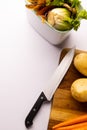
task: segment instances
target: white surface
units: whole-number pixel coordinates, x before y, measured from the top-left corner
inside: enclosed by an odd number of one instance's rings
[[[58,65],[58,61],[61,49],[64,47],[70,47],[75,44],[77,48],[83,50],[87,50],[87,21],[83,20],[81,26],[77,32],[73,31],[68,39],[60,46],[54,46],[47,42],[29,25],[27,20],[25,8],[25,4],[24,0],[13,0],[15,1],[10,0],[6,1],[6,0],[0,2],[0,130],[26,130],[24,123],[25,118],[42,89],[44,88],[46,83],[50,77],[57,66]],[[47,130],[47,126],[49,118],[50,108],[50,103],[46,104],[45,103],[37,115],[34,121],[34,123],[31,129],[32,130]],[[87,5],[87,1],[83,0],[83,5]]]

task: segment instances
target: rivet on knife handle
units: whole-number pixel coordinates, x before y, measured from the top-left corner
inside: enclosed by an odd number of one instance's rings
[[[44,101],[47,101],[47,99],[43,92],[42,92],[38,98],[36,102],[27,116],[25,120],[25,125],[27,128],[31,126],[33,124],[33,120],[35,116],[40,108]]]

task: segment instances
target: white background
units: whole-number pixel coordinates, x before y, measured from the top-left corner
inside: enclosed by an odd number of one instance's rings
[[[26,130],[24,123],[25,118],[32,106],[38,96],[45,86],[45,85],[55,69],[57,67],[60,54],[61,50],[66,47],[70,47],[75,44],[77,49],[83,50],[87,50],[87,21],[83,20],[79,29],[77,32],[73,31],[70,36],[62,45],[58,46],[54,46],[49,43],[40,36],[39,35],[29,24],[27,20],[26,13],[25,4],[24,0],[13,0],[15,1],[9,0],[0,1],[0,130]],[[46,104],[44,104],[34,120],[33,126],[29,129],[34,130],[47,130],[48,121],[49,119],[50,107],[50,103]],[[83,4],[85,8],[87,4],[86,0],[83,0]]]

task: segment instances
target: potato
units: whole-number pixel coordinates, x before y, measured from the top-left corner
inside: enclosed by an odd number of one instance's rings
[[[80,102],[87,102],[87,78],[81,78],[76,80],[72,83],[71,88],[71,93],[74,99],[75,99]]]
[[[82,74],[86,76],[87,76],[87,53],[80,53],[79,55],[78,53],[74,59],[74,65],[77,70]]]

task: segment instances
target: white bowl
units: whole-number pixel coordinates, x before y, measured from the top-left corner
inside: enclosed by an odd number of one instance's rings
[[[41,17],[37,16],[35,12],[36,11],[34,11],[30,9],[26,8],[28,20],[29,22],[38,33],[45,39],[49,42],[54,45],[57,45],[63,42],[69,35],[71,31],[59,31],[54,28],[50,25],[49,26],[48,22],[43,22],[45,23],[42,22]]]

